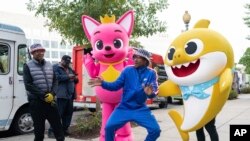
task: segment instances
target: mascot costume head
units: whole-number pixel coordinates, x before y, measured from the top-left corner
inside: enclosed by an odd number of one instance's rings
[[[233,78],[232,73],[232,68],[234,64],[234,57],[231,45],[221,34],[208,28],[210,22],[207,20],[200,20],[195,24],[194,28],[183,33],[174,39],[167,51],[165,58],[166,69],[169,80],[160,85],[159,90],[159,96],[170,96],[182,94],[184,105],[184,114],[183,118],[178,112],[172,110],[168,113],[174,121],[178,129],[183,140],[188,141],[189,137],[188,132],[194,131],[202,127],[214,118],[220,111],[227,100],[230,91]]]
[[[94,58],[102,62],[108,63],[112,63],[123,60],[125,59],[128,53],[129,47],[129,38],[132,32],[134,20],[133,17],[133,11],[129,11],[123,15],[119,20],[115,22],[115,16],[113,15],[110,17],[106,15],[104,16],[106,17],[101,17],[101,23],[98,22],[90,17],[86,16],[82,16],[83,27],[84,31],[92,46],[93,52],[92,50],[93,56]]]
[[[133,63],[132,55],[133,57],[133,49],[129,45],[129,38],[132,32],[133,27],[134,23],[134,14],[132,10],[122,15],[116,22],[114,14],[110,17],[106,15],[103,17],[101,17],[101,23],[90,17],[86,15],[82,15],[82,23],[85,34],[90,42],[92,47],[91,53],[84,55],[84,65],[90,77],[94,78],[100,76],[106,81],[111,82],[115,81],[119,76],[121,72],[125,67],[125,66]],[[106,90],[101,87],[95,87],[96,96],[100,101],[102,105],[102,123],[100,141],[104,141],[105,133],[104,129],[107,120],[115,108],[120,102],[122,93],[122,89],[115,91],[110,91]],[[116,140],[119,141],[127,140],[130,141],[132,140],[131,129],[129,122],[124,127],[120,128],[116,133]]]

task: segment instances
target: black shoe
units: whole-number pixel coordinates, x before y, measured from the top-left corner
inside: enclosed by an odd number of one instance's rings
[[[54,133],[52,132],[48,132],[48,138],[52,138],[55,139]]]
[[[68,131],[64,131],[64,136],[70,136],[71,135]]]

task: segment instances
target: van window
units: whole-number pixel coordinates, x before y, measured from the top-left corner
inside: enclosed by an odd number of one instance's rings
[[[18,59],[17,66],[18,64],[17,69],[18,74],[22,75],[23,73],[23,67],[24,63],[26,63],[29,59],[29,55],[27,51],[27,46],[23,44],[21,45],[19,45],[18,48]]]
[[[0,75],[5,74],[7,74],[9,71],[9,59],[10,61],[9,52],[9,48],[10,50],[9,46],[0,43]]]

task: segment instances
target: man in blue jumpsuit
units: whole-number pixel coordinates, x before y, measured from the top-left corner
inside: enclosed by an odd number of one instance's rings
[[[161,130],[155,118],[152,114],[150,110],[146,105],[147,98],[154,98],[156,95],[158,90],[157,77],[156,72],[152,69],[148,68],[150,61],[150,53],[145,50],[141,49],[136,49],[133,57],[135,65],[126,67],[121,73],[121,74],[117,80],[113,82],[106,82],[100,78],[90,79],[88,84],[92,86],[101,86],[108,90],[114,91],[123,88],[123,93],[121,102],[111,115],[106,125],[105,130],[106,135],[105,138],[106,141],[114,141],[115,135],[115,131],[122,127],[125,124],[130,121],[132,121],[143,127],[147,129],[148,134],[145,141],[155,141],[160,135]]]

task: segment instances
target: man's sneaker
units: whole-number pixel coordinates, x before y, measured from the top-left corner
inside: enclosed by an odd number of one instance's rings
[[[55,139],[54,133],[52,132],[48,132],[48,138],[52,138]]]
[[[64,136],[67,136],[71,135],[68,131],[64,131]]]

